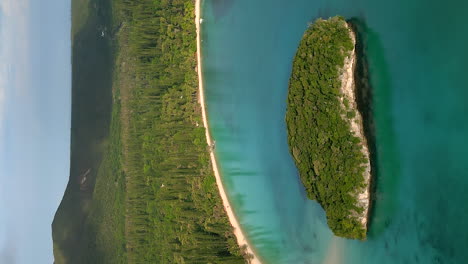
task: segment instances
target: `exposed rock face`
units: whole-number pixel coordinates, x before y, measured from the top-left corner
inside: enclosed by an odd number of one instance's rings
[[[355,113],[353,117],[344,116],[342,117],[348,120],[353,134],[360,139],[361,150],[364,155],[366,160],[363,165],[365,169],[363,174],[365,181],[365,186],[357,189],[354,194],[357,198],[360,207],[364,209],[362,213],[355,212],[354,216],[358,217],[364,228],[367,229],[368,218],[370,202],[370,189],[371,173],[370,154],[367,140],[364,131],[363,119],[360,112],[358,111],[356,94],[357,94],[356,88],[357,89],[354,76],[357,58],[356,57],[356,49],[355,47],[345,59],[344,64],[340,78],[341,78],[341,89],[340,87],[341,94],[340,99],[345,112],[351,112]],[[349,30],[350,36],[353,42],[354,48],[356,45],[356,34],[348,24],[345,25]]]
[[[370,124],[370,108],[369,91],[365,74],[365,62],[361,52],[361,43],[357,43],[355,32],[343,17],[337,16],[326,20],[318,19],[307,29],[300,43],[293,62],[293,67],[289,84],[286,118],[290,150],[309,199],[315,200],[324,208],[327,218],[327,223],[335,235],[346,238],[364,240],[366,237],[370,204],[371,168],[370,152],[373,148],[372,132]]]

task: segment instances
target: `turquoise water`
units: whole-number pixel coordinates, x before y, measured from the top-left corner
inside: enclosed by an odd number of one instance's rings
[[[468,13],[468,2],[407,0],[384,1],[262,0],[204,0],[203,5],[203,26],[202,30],[203,66],[211,131],[217,143],[216,152],[230,197],[242,225],[259,254],[268,263],[467,263],[468,254],[468,177],[468,83],[465,74],[468,57],[468,29],[464,20]],[[377,184],[375,207],[367,242],[352,241],[334,237],[327,227],[323,211],[315,202],[307,200],[288,149],[284,119],[288,79],[295,50],[308,23],[319,17],[329,17],[337,14],[362,21],[366,26],[363,31],[374,97],[377,150]]]

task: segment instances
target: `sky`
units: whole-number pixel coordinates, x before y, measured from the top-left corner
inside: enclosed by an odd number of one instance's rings
[[[63,195],[69,177],[71,98],[71,82],[70,1],[62,0],[0,0],[0,263],[16,264],[53,263],[51,225],[54,215]]]

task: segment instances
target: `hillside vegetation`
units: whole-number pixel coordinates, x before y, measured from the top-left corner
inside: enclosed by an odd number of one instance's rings
[[[328,224],[335,235],[356,239],[364,239],[366,235],[365,227],[359,222],[357,215],[363,213],[363,208],[358,205],[356,190],[367,187],[363,175],[366,158],[362,152],[361,140],[351,132],[349,119],[355,115],[355,111],[346,111],[339,99],[341,83],[340,74],[344,64],[344,60],[353,49],[353,43],[345,21],[342,17],[334,17],[327,20],[319,19],[307,29],[301,41],[294,59],[288,94],[286,119],[288,130],[288,138],[290,149],[309,198],[318,201],[326,212]]]
[[[109,133],[116,134],[119,130],[115,124],[111,124],[112,113],[118,110],[112,103],[112,87],[113,51],[111,39],[101,37],[100,28],[110,27],[111,9],[109,0],[94,0],[89,6],[87,0],[73,0],[72,5],[72,95],[71,142],[70,173],[69,180],[64,196],[56,213],[52,225],[52,232],[55,263],[101,263],[90,259],[102,259],[115,254],[101,249],[99,245],[109,246],[120,243],[118,238],[123,231],[117,230],[115,226],[122,226],[124,217],[113,217],[122,215],[122,209],[117,209],[123,206],[121,195],[108,187],[110,195],[100,192],[107,200],[98,199],[95,193],[95,185],[103,186],[108,182],[114,182],[114,178],[120,178],[118,163],[118,141],[109,138]],[[110,233],[98,230],[105,226],[116,231]],[[117,186],[111,185],[116,188],[123,188],[122,184]],[[120,201],[109,203],[115,198]],[[113,218],[111,223],[105,220]],[[80,8],[87,8],[86,12]]]
[[[196,31],[194,23],[194,1],[188,0],[158,1],[142,0],[74,0],[74,8],[88,2],[88,11],[73,10],[75,27],[78,31],[73,35],[73,102],[72,133],[73,137],[70,182],[53,224],[55,262],[60,263],[114,264],[119,263],[222,263],[231,264],[245,262],[234,236],[219,195],[209,158],[209,152],[201,119],[201,111],[198,101],[198,83],[196,69]],[[101,44],[107,48],[103,53],[112,55],[112,59],[95,66],[87,58]],[[79,134],[84,123],[90,131],[103,131],[97,139],[88,133]],[[102,73],[112,81],[102,83],[98,73]],[[99,100],[111,104],[112,111],[100,104]],[[88,106],[86,99],[98,97]]]

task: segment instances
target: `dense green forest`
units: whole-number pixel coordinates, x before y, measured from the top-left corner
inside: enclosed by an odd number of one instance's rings
[[[94,162],[93,168],[88,171],[88,165],[80,165],[78,181],[70,179],[70,184],[75,185],[77,195],[81,195],[84,176],[93,179],[84,189],[93,196],[84,202],[69,199],[60,206],[64,209],[57,213],[54,227],[54,254],[57,263],[245,263],[243,251],[238,247],[219,195],[211,165],[198,100],[198,82],[196,70],[196,37],[194,0],[155,1],[145,0],[74,0],[76,7],[88,3],[88,12],[74,10],[73,27],[73,71],[86,66],[92,69],[92,65],[78,64],[85,50],[94,48],[94,43],[85,41],[78,36],[88,33],[96,35],[97,39],[109,42],[108,49],[113,58],[107,68],[112,70],[112,94],[102,99],[112,101],[112,112],[94,111],[99,116],[107,114],[108,125],[100,128],[108,131],[99,141],[100,158]],[[80,121],[97,117],[79,115],[79,109],[74,109],[78,114],[71,119],[75,130],[79,129]],[[87,76],[82,75],[73,80],[73,90],[88,89],[75,84]],[[106,17],[105,24],[92,22],[97,17]],[[82,209],[73,213],[66,208],[73,208],[78,203]],[[83,100],[76,97],[73,109]],[[91,140],[83,135],[79,141],[84,142]],[[73,154],[80,145],[72,144]],[[94,87],[95,92],[106,87]],[[97,82],[97,77],[87,82]],[[77,162],[72,156],[72,164]],[[66,192],[65,197],[72,196]]]
[[[117,63],[122,105],[124,169],[126,173],[126,234],[128,263],[243,263],[244,261],[221,202],[209,158],[209,150],[206,142],[201,119],[201,111],[198,101],[198,81],[196,71],[196,33],[194,11],[194,0],[160,1],[136,0],[132,1],[114,0],[115,15],[121,27],[118,37],[119,53]]]
[[[366,187],[363,174],[366,158],[361,151],[361,140],[353,135],[350,129],[350,122],[345,117],[351,118],[355,113],[344,109],[339,99],[341,82],[340,73],[344,65],[344,60],[353,49],[353,43],[345,20],[341,17],[334,17],[327,20],[319,19],[307,29],[301,41],[294,59],[288,94],[286,119],[288,130],[288,138],[290,149],[309,198],[318,201],[325,210],[329,227],[336,235],[348,238],[361,239],[366,238],[366,231],[355,215],[363,213],[363,209],[357,203],[356,191]]]

